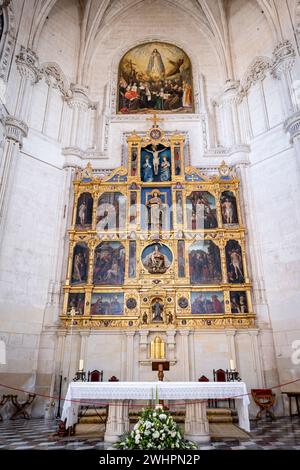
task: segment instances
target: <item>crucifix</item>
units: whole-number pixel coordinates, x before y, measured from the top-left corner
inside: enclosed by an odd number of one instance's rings
[[[155,112],[151,118],[146,118],[146,121],[152,121],[154,123],[153,127],[155,128],[160,127],[156,124],[159,122],[165,121],[164,120],[163,118],[159,118],[157,113]]]

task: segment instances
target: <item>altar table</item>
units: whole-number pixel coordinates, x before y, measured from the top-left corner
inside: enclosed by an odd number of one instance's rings
[[[120,436],[129,430],[129,419],[128,412],[130,400],[143,400],[143,406],[146,407],[148,401],[157,399],[182,401],[186,407],[185,430],[185,438],[198,442],[206,442],[210,440],[206,408],[207,399],[226,399],[231,398],[236,400],[236,405],[239,421],[239,426],[248,432],[250,431],[248,407],[250,402],[245,383],[241,382],[73,382],[69,385],[62,412],[62,421],[66,421],[66,429],[76,424],[78,419],[78,409],[81,403],[86,404],[97,402],[96,406],[101,406],[101,400],[109,404],[109,409],[104,440],[108,442],[117,442]]]

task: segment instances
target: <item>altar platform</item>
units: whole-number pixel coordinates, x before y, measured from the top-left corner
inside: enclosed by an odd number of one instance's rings
[[[77,424],[79,405],[101,405],[108,404],[109,408],[104,441],[112,443],[118,441],[119,437],[129,430],[129,404],[135,400],[141,402],[140,407],[147,407],[154,399],[173,401],[179,405],[185,405],[186,415],[184,427],[185,438],[197,442],[208,442],[210,438],[206,407],[208,399],[223,400],[230,398],[235,400],[239,421],[239,426],[246,431],[250,431],[248,406],[250,402],[245,383],[241,382],[118,382],[71,382],[65,399],[61,420],[66,422],[66,429]]]

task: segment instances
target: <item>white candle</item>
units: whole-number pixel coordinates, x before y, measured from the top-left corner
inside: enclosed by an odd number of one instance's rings
[[[80,359],[79,364],[79,370],[82,371],[83,369],[83,359]]]
[[[230,368],[232,371],[235,370],[235,363],[233,359],[231,359],[230,362]]]

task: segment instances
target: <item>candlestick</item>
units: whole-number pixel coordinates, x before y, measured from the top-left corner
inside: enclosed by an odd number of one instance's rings
[[[79,364],[79,370],[82,371],[83,369],[83,359],[80,359]]]
[[[235,370],[235,363],[233,359],[231,359],[230,362],[230,368],[232,371]]]

